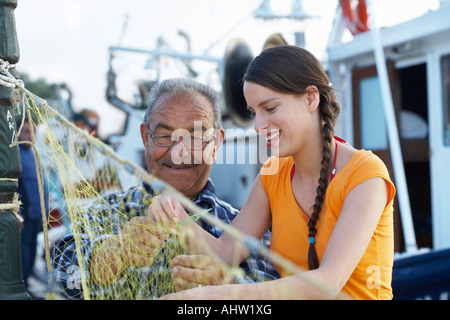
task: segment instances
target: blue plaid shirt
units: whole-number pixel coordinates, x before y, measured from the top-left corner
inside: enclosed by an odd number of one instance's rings
[[[111,232],[95,230],[86,230],[93,228],[83,225],[82,231],[79,235],[81,242],[78,249],[82,255],[83,271],[89,287],[89,297],[93,299],[98,298],[121,299],[153,299],[171,292],[165,287],[159,286],[160,283],[171,281],[171,271],[170,263],[163,254],[155,260],[154,265],[136,268],[129,266],[120,279],[113,285],[106,287],[95,285],[89,280],[89,267],[93,249],[99,243],[107,237],[111,237]],[[106,202],[99,202],[89,209],[89,219],[94,219],[106,225],[112,222],[115,227],[112,233],[118,233],[131,218],[145,215],[153,195],[151,188],[144,182],[124,193],[113,193],[105,197]],[[78,253],[76,248],[74,235],[70,234],[63,238],[56,246],[54,252],[52,278],[57,287],[63,290],[65,295],[71,299],[84,299],[82,287]],[[271,262],[265,258],[252,253],[240,265],[245,274],[239,276],[235,274],[235,282],[239,283],[258,282],[277,279],[279,275]],[[228,224],[236,217],[238,211],[229,204],[217,198],[214,186],[210,178],[194,203]],[[207,231],[215,237],[219,237],[223,231],[219,228],[200,219],[199,224]],[[180,252],[184,251],[175,239],[169,239],[171,249]],[[264,246],[269,247],[271,234],[268,230],[261,241]],[[115,214],[110,212],[121,212],[120,218]],[[92,232],[98,236],[92,238]]]

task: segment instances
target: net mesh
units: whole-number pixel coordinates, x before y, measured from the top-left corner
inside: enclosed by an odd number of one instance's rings
[[[265,256],[294,273],[304,271],[262,246],[254,239],[246,237],[226,224],[195,205],[181,194],[140,167],[117,156],[113,149],[87,132],[79,128],[51,107],[43,100],[23,88],[16,88],[11,96],[18,114],[22,113],[31,121],[36,121],[37,130],[30,143],[34,146],[38,177],[47,183],[40,183],[41,197],[45,194],[43,188],[48,188],[50,210],[47,214],[42,206],[46,267],[48,272],[50,292],[46,299],[54,299],[59,296],[66,298],[101,299],[154,299],[174,291],[172,279],[172,258],[186,253],[183,246],[185,226],[200,217],[230,233],[234,238],[252,251]],[[138,185],[142,180],[159,193],[167,193],[177,200],[192,214],[191,219],[178,223],[178,236],[171,235],[154,253],[144,266],[123,268],[120,277],[108,276],[112,269],[123,267],[117,265],[119,259],[111,252],[105,251],[103,255],[97,254],[96,266],[107,285],[94,281],[92,271],[92,260],[87,257],[107,239],[124,243],[128,240],[121,236],[121,232],[132,215],[139,215],[138,209],[124,205],[137,200],[125,198],[139,196],[139,200],[147,208],[151,201],[151,197],[140,192],[137,186],[132,195],[126,192],[129,185]],[[243,270],[220,262],[226,280],[243,275]],[[65,270],[60,270],[51,262],[64,259],[74,264],[66,263]],[[114,206],[107,196],[112,194],[130,201],[115,201]],[[71,256],[64,256],[68,245],[72,247],[72,253],[76,253],[76,260]],[[63,238],[67,240],[67,246],[61,246]],[[15,143],[28,143],[15,140]]]

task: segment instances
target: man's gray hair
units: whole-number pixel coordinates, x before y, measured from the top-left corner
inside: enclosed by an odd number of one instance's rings
[[[211,103],[214,115],[214,129],[222,129],[222,120],[218,94],[214,89],[189,78],[174,78],[172,79],[168,79],[154,85],[150,91],[147,105],[147,109],[144,118],[144,123],[148,130],[150,124],[153,108],[156,102],[164,95],[174,98],[186,96],[190,96],[192,97],[199,94],[203,95]]]

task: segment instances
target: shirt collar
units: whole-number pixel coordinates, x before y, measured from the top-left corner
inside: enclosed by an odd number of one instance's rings
[[[212,208],[214,211],[215,207],[217,198],[216,197],[215,191],[215,187],[210,178],[208,178],[207,182],[201,192],[200,192],[198,197],[194,204],[196,204],[204,208],[203,204],[205,203],[209,204],[208,208]]]

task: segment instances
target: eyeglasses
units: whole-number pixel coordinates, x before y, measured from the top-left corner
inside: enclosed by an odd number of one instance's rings
[[[183,136],[175,136],[166,134],[156,135],[152,133],[148,128],[147,130],[148,134],[154,143],[156,145],[160,147],[170,147],[174,145],[179,139],[181,137],[184,145],[191,150],[202,150],[211,142],[215,139],[216,130],[214,130],[213,136],[207,140],[204,140],[203,138],[190,135]]]

